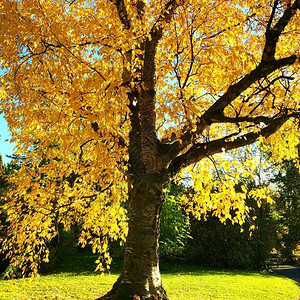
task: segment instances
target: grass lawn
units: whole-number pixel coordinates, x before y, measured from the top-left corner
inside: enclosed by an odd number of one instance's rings
[[[238,271],[227,271],[209,270],[194,266],[162,264],[162,274],[164,285],[171,300],[197,300],[220,299],[228,300],[233,299],[239,300],[246,299],[253,300],[257,299],[262,300],[298,300],[299,289],[295,282],[285,278],[269,274],[262,274],[254,272]],[[38,278],[0,281],[0,300],[59,299],[95,299],[109,290],[117,278],[118,274],[119,266],[115,267],[113,273],[102,276],[96,275],[91,272],[92,262],[95,256],[87,256],[77,255],[69,259],[73,263],[62,265],[58,273],[54,274],[44,275]],[[84,269],[84,265],[88,267]]]

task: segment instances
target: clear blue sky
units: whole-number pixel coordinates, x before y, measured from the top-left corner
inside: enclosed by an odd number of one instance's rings
[[[10,159],[5,156],[8,155],[12,155],[13,153],[13,151],[14,145],[8,141],[12,138],[11,137],[7,124],[3,114],[0,114],[0,153],[2,157],[4,163],[9,163],[10,161]],[[0,76],[3,75],[4,71],[3,73],[4,70],[0,68]]]
[[[11,155],[13,152],[14,145],[11,143],[9,141],[11,137],[6,121],[3,114],[0,114],[0,153],[2,157],[4,163],[9,163],[10,161],[10,159],[5,156],[7,155]]]

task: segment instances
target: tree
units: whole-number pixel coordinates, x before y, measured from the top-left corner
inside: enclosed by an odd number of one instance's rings
[[[242,225],[229,223],[222,224],[218,218],[209,214],[206,221],[202,220],[191,219],[191,233],[192,239],[188,240],[187,246],[184,252],[189,262],[211,267],[240,269],[262,269],[267,267],[267,261],[271,256],[271,252],[277,245],[277,223],[272,216],[269,203],[262,201],[261,206],[253,199],[246,199],[247,205],[251,210],[251,215],[252,219],[248,218],[251,222],[246,222]]]
[[[300,243],[300,224],[299,220],[300,214],[300,175],[296,163],[292,161],[285,161],[281,168],[274,177],[273,181],[278,187],[279,193],[275,199],[276,203],[276,209],[279,226],[279,241],[278,250],[282,257],[290,262],[294,259],[293,255]]]
[[[13,173],[18,167],[18,166],[11,164],[4,164],[1,155],[0,156],[0,239],[5,237],[7,233],[6,230],[7,226],[9,225],[7,221],[7,214],[3,206],[4,205],[6,200],[5,200],[9,190],[11,187],[10,177]],[[10,278],[15,278],[15,274],[10,273],[9,266],[9,259],[5,258],[7,253],[3,252],[0,251],[0,271],[1,279],[5,277]],[[7,269],[8,273],[6,274]]]
[[[0,156],[0,205],[1,203],[1,198],[6,193],[8,186],[7,174],[7,170],[3,164],[3,163],[1,155]],[[6,260],[5,262],[5,257],[4,255],[0,253],[0,273],[2,273],[6,268],[8,264]],[[6,222],[6,215],[4,211],[0,210],[0,224],[5,224]],[[0,225],[0,236],[6,235],[5,234],[5,230],[2,229]]]
[[[101,299],[158,299],[168,299],[160,278],[158,256],[159,222],[164,193],[171,179],[188,167],[200,162],[206,165],[213,155],[244,146],[266,138],[274,147],[274,155],[280,159],[295,156],[299,110],[299,1],[227,1],[163,0],[159,1],[123,0],[51,0],[1,1],[1,26],[0,49],[1,65],[5,73],[1,79],[1,104],[17,147],[17,153],[26,153],[26,160],[13,181],[17,188],[11,192],[10,200],[4,205],[11,225],[8,229],[8,238],[3,241],[4,249],[15,249],[11,253],[36,273],[41,259],[47,260],[46,242],[56,236],[55,224],[60,223],[69,228],[75,218],[82,224],[81,244],[91,243],[95,251],[103,253],[105,262],[110,263],[107,248],[108,240],[127,237],[125,256],[121,275],[111,291]],[[231,193],[227,193],[224,185],[210,198],[209,194],[213,186],[202,183],[204,201],[194,200],[196,216],[213,208],[221,218],[231,218],[230,209],[235,211],[234,221],[241,223],[246,212],[242,193],[231,201],[229,196],[235,194],[229,179],[225,181]],[[124,203],[129,200],[128,227],[126,207]],[[67,180],[73,173],[75,177],[72,184]],[[33,143],[38,147],[31,151]]]

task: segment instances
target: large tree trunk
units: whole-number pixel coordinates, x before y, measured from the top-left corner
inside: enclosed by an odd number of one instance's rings
[[[160,214],[163,200],[165,184],[154,175],[150,176],[145,175],[142,179],[136,176],[131,187],[129,189],[129,229],[122,271],[120,276],[110,292],[99,299],[104,300],[130,300],[135,299],[152,300],[168,300],[167,296],[162,284],[159,268],[159,258],[158,254],[159,238],[159,230]]]

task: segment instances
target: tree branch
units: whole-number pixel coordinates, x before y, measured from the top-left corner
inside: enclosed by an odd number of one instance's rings
[[[207,123],[212,123],[212,119],[214,114],[224,110],[224,108],[237,98],[244,91],[257,81],[267,76],[278,69],[286,66],[291,65],[297,60],[297,55],[291,55],[291,56],[277,60],[271,61],[262,62],[253,70],[243,78],[235,84],[231,85],[228,89],[204,114],[201,119]]]
[[[252,132],[239,136],[238,133],[230,135],[220,139],[209,142],[203,143],[198,143],[193,146],[185,153],[175,158],[168,167],[168,171],[172,176],[178,173],[181,169],[186,167],[194,163],[198,162],[207,156],[238,148],[254,143],[260,136],[267,137],[274,133],[292,116],[286,115],[275,119],[267,126],[258,132]],[[300,113],[292,115],[295,117],[299,117]]]
[[[142,19],[144,15],[145,7],[145,1],[143,0],[138,0],[135,4],[136,9],[137,11],[137,15],[140,20],[142,20]]]
[[[93,138],[90,139],[86,141],[82,144],[80,146],[80,152],[78,158],[79,156],[79,162],[82,162],[83,153],[83,149],[85,145],[86,145],[95,139]]]
[[[134,109],[139,108],[138,122],[134,122],[132,118],[132,124],[136,126],[132,130],[136,131],[137,135],[131,135],[131,141],[136,140],[140,134],[141,161],[135,165],[141,165],[148,166],[146,170],[149,174],[155,170],[156,166],[152,163],[158,155],[156,130],[155,98],[155,76],[156,68],[155,57],[158,43],[162,37],[165,23],[170,21],[177,7],[180,5],[181,1],[175,0],[169,0],[166,4],[160,15],[150,31],[150,36],[145,41],[141,43],[140,49],[144,53],[141,57],[143,64],[141,70],[141,81],[143,85],[142,89],[138,91],[135,100],[137,100],[138,104]],[[139,143],[130,143],[131,144],[137,145]]]
[[[125,2],[124,0],[110,0],[115,6],[117,10],[119,18],[122,24],[124,25],[125,29],[130,29],[131,23],[130,25],[130,20],[128,18],[128,14],[126,9]]]
[[[197,127],[196,131],[189,127],[176,142],[169,146],[169,150],[168,155],[173,158],[175,157],[188,146],[189,146],[198,135],[202,133],[205,128],[209,125],[221,121],[230,121],[229,117],[226,119],[223,112],[224,108],[236,99],[244,91],[254,83],[270,74],[276,70],[281,68],[292,64],[296,61],[297,57],[296,55],[292,55],[292,56],[277,60],[261,62],[256,68],[235,84],[231,85],[225,93],[198,119],[196,125]],[[254,120],[258,121],[260,119],[254,119]]]
[[[265,36],[266,39],[262,57],[262,61],[271,61],[275,60],[275,57],[276,47],[280,36],[289,22],[294,16],[296,13],[297,9],[300,9],[300,1],[296,0],[291,6],[288,6],[281,17],[273,27],[274,28],[271,27],[273,19],[274,19],[275,12],[279,1],[274,1],[274,3],[269,21],[267,25]]]
[[[58,45],[61,45],[66,51],[78,60],[81,64],[85,65],[89,68],[94,71],[105,81],[106,81],[105,77],[94,67],[90,65],[87,61],[85,61],[72,52],[67,46],[63,44],[55,33],[52,29],[50,22],[43,9],[43,7],[40,2],[39,0],[38,1],[39,7],[45,20],[46,20],[47,25],[49,28],[51,32],[58,42]],[[47,49],[47,45],[44,44],[45,48],[45,52],[48,48]]]
[[[164,22],[168,23],[171,19],[177,7],[185,1],[183,0],[171,0],[167,2],[158,19],[153,26],[150,32],[151,40],[155,40],[157,42],[161,39],[163,32],[163,24]]]
[[[225,120],[223,112],[226,106],[232,102],[254,83],[263,78],[264,78],[273,72],[283,67],[291,65],[296,61],[297,57],[295,54],[288,57],[276,60],[274,57],[278,40],[283,31],[291,19],[295,15],[296,10],[300,8],[300,0],[297,0],[287,8],[282,16],[272,28],[271,27],[277,6],[277,1],[275,1],[266,30],[266,40],[261,62],[259,64],[256,68],[236,83],[230,86],[226,92],[197,120],[196,125],[197,126],[196,130],[190,127],[187,128],[179,139],[173,143],[168,145],[163,145],[169,147],[169,151],[168,153],[169,157],[174,158],[187,147],[192,144],[196,137],[203,132],[206,126],[218,121],[232,121],[228,119]],[[256,119],[253,121],[257,121],[260,119]]]

